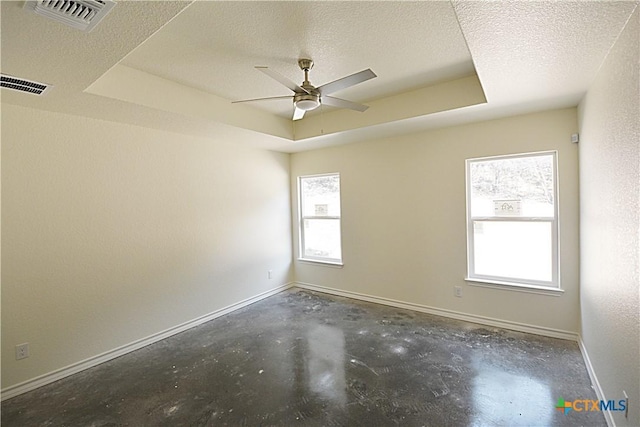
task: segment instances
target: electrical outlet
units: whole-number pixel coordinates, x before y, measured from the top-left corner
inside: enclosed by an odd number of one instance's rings
[[[272,270],[268,270],[268,279],[272,279],[273,272]]]
[[[15,347],[16,355],[16,360],[19,360],[27,358],[30,356],[29,347],[29,343],[22,343],[24,344],[20,344]]]
[[[454,295],[461,298],[462,296],[462,288],[459,286],[454,286]]]

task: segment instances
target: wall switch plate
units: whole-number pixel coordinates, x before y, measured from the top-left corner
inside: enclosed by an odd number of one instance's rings
[[[24,343],[16,346],[15,350],[16,352],[16,360],[19,360],[27,358],[30,356],[29,347],[29,343]]]
[[[268,270],[268,279],[272,279],[273,272],[272,270]]]
[[[461,286],[454,286],[454,295],[461,298],[462,296],[462,290]]]

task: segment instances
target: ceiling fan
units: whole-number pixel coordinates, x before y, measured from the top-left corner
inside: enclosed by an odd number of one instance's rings
[[[377,77],[375,73],[369,69],[365,70],[331,82],[318,87],[313,86],[310,82],[308,76],[309,71],[313,68],[314,62],[310,59],[299,59],[298,64],[301,69],[304,73],[304,80],[301,86],[294,83],[286,77],[264,66],[256,66],[255,68],[282,84],[295,93],[293,95],[252,99],[237,101],[233,103],[278,99],[292,98],[294,106],[293,120],[301,120],[304,116],[305,112],[313,110],[320,106],[321,104],[363,112],[368,108],[368,106],[349,101],[342,99],[329,96],[329,94],[345,89],[373,78]]]

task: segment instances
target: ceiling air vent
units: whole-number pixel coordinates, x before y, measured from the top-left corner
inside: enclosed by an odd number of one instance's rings
[[[32,10],[36,13],[67,25],[84,31],[89,32],[104,18],[115,5],[114,0],[27,0],[23,8]]]
[[[37,82],[27,80],[3,74],[0,74],[0,87],[40,96],[49,90],[52,86],[45,84]]]

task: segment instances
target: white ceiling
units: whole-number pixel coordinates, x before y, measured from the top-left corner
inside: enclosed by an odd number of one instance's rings
[[[1,102],[99,118],[289,152],[546,109],[577,105],[638,2],[634,1],[604,2],[453,1],[395,2],[252,2],[120,1],[102,23],[88,34],[24,11],[23,2],[1,1],[2,72],[55,85],[47,95],[39,97],[3,90]],[[316,61],[310,77],[315,86],[370,67],[379,77],[335,95],[372,106],[364,113],[329,109],[294,123],[289,118],[291,107],[286,100],[255,104],[231,104],[231,100],[288,94],[288,90],[252,67],[265,64],[296,82],[303,80],[295,61],[305,55]]]
[[[304,76],[297,64],[298,58],[312,58],[316,64],[310,75],[311,82],[317,86],[365,69],[370,68],[380,77],[340,92],[336,96],[363,102],[474,74],[472,60],[450,2],[315,2],[196,2],[123,60],[124,65],[232,100],[248,99],[292,94],[288,89],[253,68],[258,65],[271,67],[300,85]],[[288,119],[292,113],[292,100],[255,103],[255,107],[279,113]]]

